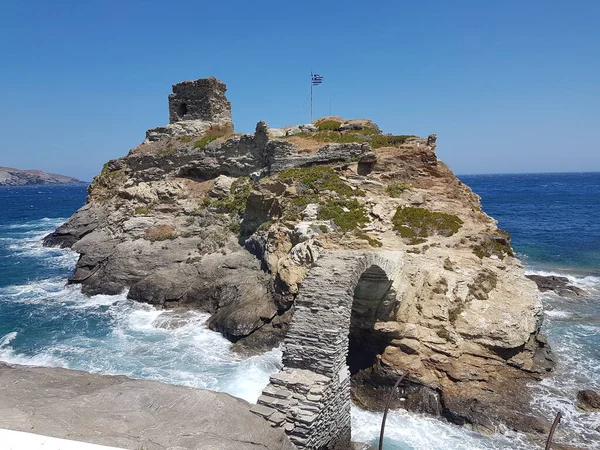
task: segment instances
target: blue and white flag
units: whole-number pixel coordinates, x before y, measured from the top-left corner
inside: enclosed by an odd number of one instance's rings
[[[321,75],[317,74],[312,74],[311,81],[311,83],[313,86],[321,84],[323,82],[323,78]]]

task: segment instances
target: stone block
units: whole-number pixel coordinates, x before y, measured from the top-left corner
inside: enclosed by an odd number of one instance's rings
[[[265,418],[269,418],[276,410],[270,407],[260,404],[255,404],[257,405],[252,406],[250,410],[254,413],[259,415]]]

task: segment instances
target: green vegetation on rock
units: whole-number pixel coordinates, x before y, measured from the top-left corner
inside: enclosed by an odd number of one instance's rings
[[[88,186],[87,191],[95,200],[105,201],[113,197],[117,194],[119,188],[125,181],[127,177],[124,170],[120,169],[111,171],[108,163],[105,163],[100,174],[93,179],[92,183]]]
[[[169,142],[167,146],[163,148],[158,149],[156,153],[159,156],[170,156],[174,155],[176,151],[175,148],[172,143]]]
[[[377,239],[372,237],[367,233],[363,231],[359,230],[355,230],[354,234],[357,238],[365,240],[373,247],[382,247],[383,243]]]
[[[194,145],[195,148],[201,149],[206,147],[206,145],[215,140],[220,136],[204,136],[195,142]]]
[[[342,124],[341,122],[333,120],[323,120],[325,121],[318,122],[316,126],[319,131],[337,131],[340,127]]]
[[[150,208],[146,207],[136,207],[134,210],[134,215],[148,215],[150,212]]]
[[[402,237],[411,239],[411,244],[415,244],[424,242],[426,237],[436,234],[446,236],[450,236],[456,233],[460,228],[463,223],[461,219],[454,215],[438,212],[430,211],[424,208],[408,207],[398,207],[392,221],[395,229]]]
[[[514,257],[514,252],[510,243],[511,238],[509,233],[503,230],[498,230],[495,234],[486,236],[482,241],[472,247],[475,255],[482,259],[485,257],[490,257],[495,254],[498,258],[503,259],[508,255]]]
[[[390,197],[394,197],[395,198],[400,197],[402,193],[406,191],[411,189],[411,186],[407,184],[403,183],[390,183],[386,188],[386,192]]]
[[[232,214],[242,215],[246,207],[246,202],[252,190],[253,181],[248,177],[239,177],[231,184],[230,193],[227,197],[214,201],[210,202],[207,206],[213,207],[218,210]]]
[[[283,139],[288,137],[299,136],[320,142],[327,143],[366,143],[370,144],[372,148],[378,148],[390,146],[398,146],[404,144],[407,139],[415,137],[414,135],[401,135],[381,134],[371,127],[365,127],[361,130],[335,131],[341,124],[336,121],[326,121],[317,124],[318,131],[315,133],[302,132],[295,135],[283,137]]]
[[[332,219],[339,228],[344,232],[364,226],[369,220],[365,206],[356,199],[330,199],[321,205],[318,215],[318,220],[328,220]]]
[[[317,195],[326,191],[331,191],[336,193],[341,196],[364,195],[363,191],[353,191],[351,187],[342,180],[332,167],[326,166],[315,166],[304,168],[293,168],[285,170],[279,173],[279,179],[284,182],[297,182],[299,185],[299,191],[303,192],[312,191]]]

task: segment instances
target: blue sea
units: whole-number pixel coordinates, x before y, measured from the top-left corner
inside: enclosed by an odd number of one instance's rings
[[[85,202],[86,185],[65,186],[0,187],[0,362],[62,367],[106,374],[117,374],[222,391],[254,402],[268,381],[268,376],[281,368],[281,351],[277,349],[245,359],[231,352],[229,342],[205,326],[208,315],[194,312],[178,317],[179,327],[164,326],[178,313],[161,311],[149,306],[126,300],[125,295],[85,297],[76,286],[65,285],[78,257],[71,250],[43,248],[41,238],[62,223]],[[535,406],[550,418],[560,410],[565,414],[555,440],[589,449],[600,448],[600,413],[583,413],[575,407],[575,396],[578,389],[600,389],[600,173],[572,174],[479,175],[459,177],[481,196],[484,210],[499,221],[499,226],[512,233],[514,247],[530,273],[564,275],[588,293],[585,297],[561,298],[553,294],[541,295],[546,308],[544,330],[560,360],[555,373],[533,388]],[[387,418],[385,450],[457,450],[533,448],[521,435],[505,431],[493,436],[482,436],[432,418],[395,410]],[[354,408],[353,413],[353,436],[355,440],[376,444],[382,415]]]

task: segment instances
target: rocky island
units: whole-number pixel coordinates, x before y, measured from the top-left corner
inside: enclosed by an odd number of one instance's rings
[[[393,406],[434,415],[490,433],[502,426],[529,433],[547,433],[548,421],[531,408],[527,384],[537,381],[553,368],[553,356],[541,331],[542,307],[534,282],[525,278],[522,265],[512,251],[509,234],[497,228],[497,222],[482,211],[479,199],[436,155],[437,136],[385,135],[374,122],[366,119],[323,118],[312,123],[275,129],[259,121],[254,134],[235,134],[225,84],[213,77],[175,84],[169,99],[170,124],[147,131],[145,140],[122,158],[108,161],[89,187],[87,203],[43,242],[48,246],[70,247],[81,255],[69,283],[81,284],[85,294],[115,294],[127,290],[129,298],[163,308],[198,309],[212,314],[208,325],[232,341],[234,350],[250,355],[284,343],[284,369],[273,377],[252,411],[285,430],[298,448],[348,448],[350,399],[364,408],[379,409],[399,375],[408,374]]]
[[[38,170],[23,170],[5,167],[0,167],[0,186],[20,186],[27,185],[50,184],[68,184],[81,183],[83,182],[75,178],[56,174],[48,173]]]

